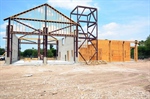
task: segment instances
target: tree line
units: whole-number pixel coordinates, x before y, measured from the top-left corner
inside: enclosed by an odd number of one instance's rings
[[[145,42],[144,40],[139,41],[138,48],[138,57],[139,59],[150,58],[150,35],[146,38]],[[131,57],[135,56],[134,55],[134,51],[132,48],[131,53]]]
[[[150,35],[146,38],[145,42],[144,40],[139,41],[138,48],[138,55],[139,59],[150,58]],[[21,52],[20,53],[21,57],[38,57],[38,50],[33,48],[31,49],[26,49],[25,51]],[[47,53],[48,54],[47,57],[56,57],[56,49],[53,48],[53,45],[50,45],[50,48]],[[5,53],[5,49],[4,48],[0,48],[0,55],[3,55]],[[132,59],[134,55],[134,51],[132,48],[131,53],[131,54]],[[41,55],[43,52],[42,48],[40,51]]]
[[[21,51],[19,52],[21,57],[25,57],[36,58],[38,57],[38,50],[33,48],[31,49],[27,49],[23,51]],[[57,55],[56,56],[57,52],[56,54],[56,49],[53,48],[53,45],[50,45],[50,49],[47,50],[47,57],[56,57]],[[5,53],[5,49],[4,48],[0,48],[0,55],[3,55]],[[43,55],[43,49],[40,49],[40,54]]]
[[[38,56],[38,50],[33,48],[31,49],[27,49],[22,52],[20,52],[20,56],[23,57],[37,58]],[[47,57],[56,57],[57,55],[56,56],[57,52],[56,54],[56,49],[53,48],[53,46],[50,46],[50,49],[47,50]],[[40,49],[40,54],[43,55],[43,49]]]

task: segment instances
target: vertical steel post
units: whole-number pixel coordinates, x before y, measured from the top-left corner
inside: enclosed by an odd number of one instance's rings
[[[47,40],[48,36],[46,35],[45,34],[45,54],[44,56],[47,57]],[[47,5],[45,5],[45,20],[47,20]],[[45,22],[45,33],[46,34],[48,33],[47,22]]]
[[[56,57],[58,57],[58,49],[59,51],[58,47],[59,49],[58,44],[58,39],[56,42]]]
[[[43,38],[43,63],[46,64],[47,64],[47,58],[46,60],[47,54],[47,32],[48,34],[47,22],[45,22],[45,27],[43,29],[44,33]],[[47,20],[47,5],[45,5],[45,20]]]
[[[77,10],[77,22],[78,24],[76,26],[76,41],[75,39],[76,43],[76,58],[78,58],[78,26],[79,22],[78,15],[78,7]],[[77,61],[77,60],[76,59],[76,61]]]
[[[10,50],[10,27],[11,21],[9,17],[7,28],[7,57],[11,56],[10,55],[10,52],[9,54]]]
[[[44,27],[43,29],[44,33],[43,38],[43,57],[47,57],[47,35],[46,35],[48,32],[48,28]]]
[[[21,53],[20,48],[20,39],[18,39],[18,60],[20,60],[20,51]]]
[[[97,51],[96,56],[96,60],[98,60],[98,11],[96,9],[96,53]]]
[[[13,31],[13,27],[14,26],[10,25],[10,30],[11,42],[10,47],[11,51],[10,60],[10,64],[12,64],[12,60],[13,48],[12,49],[13,45],[13,35],[16,35],[11,33]]]
[[[75,51],[76,53],[75,49],[76,50],[75,44],[76,46],[75,39],[76,37],[73,38],[74,42],[73,48],[74,50],[73,49],[74,53],[74,63],[76,59],[75,58],[76,56]],[[74,30],[74,34],[75,36],[75,31],[77,30]]]
[[[40,60],[40,35],[38,35],[38,60]]]

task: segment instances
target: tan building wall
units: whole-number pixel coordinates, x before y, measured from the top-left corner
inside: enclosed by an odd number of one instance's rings
[[[130,61],[130,42],[126,41],[109,40],[98,40],[98,60],[104,60],[110,62],[115,62],[126,61]],[[82,48],[79,50],[81,54],[85,57],[86,60],[89,60],[91,58],[95,51],[94,52],[94,47],[92,45],[88,45],[87,48]],[[83,61],[82,57],[79,54],[79,61]],[[97,57],[93,57],[92,60],[95,60],[96,58]]]

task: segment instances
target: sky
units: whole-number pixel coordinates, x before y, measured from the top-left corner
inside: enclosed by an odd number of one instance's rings
[[[0,47],[3,48],[5,47],[5,41],[3,38],[6,34],[6,29],[7,21],[3,21],[3,19],[16,14],[34,7],[42,4],[47,3],[64,14],[69,17],[70,16],[70,12],[78,5],[94,7],[98,8],[98,38],[100,39],[119,40],[145,40],[150,34],[150,0],[0,0]],[[29,47],[25,46],[23,46],[23,50]]]

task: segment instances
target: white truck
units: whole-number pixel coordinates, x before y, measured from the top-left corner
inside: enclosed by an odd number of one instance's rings
[[[2,55],[0,55],[0,60],[5,60],[5,53]]]

